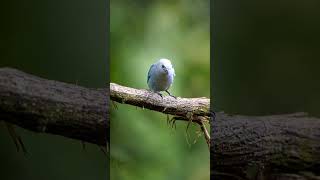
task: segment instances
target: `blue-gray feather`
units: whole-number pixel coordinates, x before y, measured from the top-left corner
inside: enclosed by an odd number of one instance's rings
[[[148,73],[147,82],[148,85],[150,90],[155,92],[166,91],[167,91],[173,82],[173,81],[175,74],[174,69],[169,59],[160,59],[160,60],[153,64],[151,66]]]
[[[148,83],[151,76],[151,70],[154,66],[156,64],[152,64],[148,72],[147,83]]]

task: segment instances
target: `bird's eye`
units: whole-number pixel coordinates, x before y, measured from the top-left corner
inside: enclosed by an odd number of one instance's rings
[[[165,68],[164,64],[163,66],[162,64],[162,68]]]

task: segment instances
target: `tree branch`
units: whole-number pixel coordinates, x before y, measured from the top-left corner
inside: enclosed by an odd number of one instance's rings
[[[203,123],[209,121],[210,113],[210,99],[204,97],[198,98],[182,98],[178,97],[176,98],[169,96],[164,96],[162,97],[158,94],[147,90],[141,89],[136,89],[119,85],[114,83],[110,83],[110,99],[117,102],[127,104],[133,105],[139,107],[145,108],[167,114],[174,115],[173,119],[176,120],[191,121],[200,125],[200,127],[203,132],[207,142],[210,146],[210,137]]]
[[[222,113],[217,113],[217,118],[211,121],[211,175],[218,179],[258,179],[263,176],[267,179],[286,178],[298,179],[311,178],[315,179],[319,178],[320,158],[320,119],[299,113],[282,115],[262,116],[247,116],[239,115],[233,116]],[[105,89],[91,89],[65,83],[43,79],[11,68],[0,68],[0,119],[36,132],[54,134],[76,139],[104,146],[109,138],[108,99],[109,90]],[[178,120],[191,121],[200,125],[204,119],[210,117],[209,105],[211,100],[204,98],[173,98],[169,96],[161,97],[146,90],[141,90],[125,87],[112,83],[110,83],[110,95],[112,100],[172,115]]]
[[[176,116],[188,118],[183,120],[188,120],[192,116],[210,116],[209,105],[210,107],[210,99],[204,97],[200,98],[183,98],[177,97],[177,100],[173,97],[169,96],[164,96],[163,98],[159,95],[150,91],[142,89],[136,89],[119,85],[114,83],[110,83],[110,96],[111,100],[121,103],[133,105],[139,107],[145,108],[156,111]]]
[[[260,116],[249,116],[237,115],[233,116],[222,113],[217,113],[216,119],[211,122],[211,152],[210,156],[211,160],[211,174],[214,179],[227,179],[231,177],[242,177],[244,179],[259,179],[263,177],[266,179],[286,179],[285,178],[300,179],[306,178],[306,174],[311,177],[319,179],[320,157],[320,119],[314,117],[310,117],[303,113],[288,114],[282,115]]]
[[[0,119],[35,132],[55,134],[92,143],[103,146],[105,146],[109,137],[108,133],[109,125],[107,99],[109,92],[105,89],[92,89],[66,83],[43,79],[11,68],[0,68]]]

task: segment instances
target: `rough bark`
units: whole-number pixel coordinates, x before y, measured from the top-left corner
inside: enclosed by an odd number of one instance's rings
[[[320,171],[320,119],[314,117],[310,117],[304,113],[299,113],[282,115],[262,116],[247,116],[237,115],[233,116],[222,113],[217,113],[215,120],[211,121],[211,175],[213,179],[319,179]]]
[[[117,102],[136,106],[160,112],[165,114],[169,114],[175,116],[171,119],[176,120],[180,120],[192,122],[199,124],[209,148],[210,144],[210,136],[205,126],[205,122],[209,122],[210,112],[210,99],[204,97],[198,98],[186,98],[167,96],[160,96],[159,94],[143,89],[138,89],[122,86],[114,83],[110,83],[110,99]]]
[[[249,116],[237,115],[233,116],[218,112],[215,120],[211,120],[211,176],[215,179],[320,179],[320,119],[301,113],[283,115],[261,116]],[[100,145],[106,145],[109,132],[108,106],[107,102],[109,93],[106,89],[92,89],[65,83],[43,79],[11,68],[0,68],[0,119],[36,132],[56,134]],[[173,98],[169,96],[161,97],[146,90],[139,90],[110,83],[110,95],[112,100],[173,115],[176,119],[188,121],[191,119],[197,123],[210,116],[209,106],[210,102],[208,98]]]
[[[189,120],[192,116],[197,117],[210,117],[210,99],[204,97],[200,98],[182,98],[178,97],[176,98],[169,96],[164,96],[162,97],[158,94],[147,90],[141,89],[136,89],[119,85],[114,83],[110,83],[110,99],[117,102],[122,103],[128,104],[156,111],[167,114],[170,114],[178,117],[182,120]],[[195,122],[200,120],[195,118]]]
[[[106,145],[106,142],[109,138],[109,131],[108,106],[107,102],[109,91],[106,89],[92,89],[70,84],[44,79],[10,68],[0,68],[0,119],[5,121],[36,132],[56,134],[100,145]],[[174,120],[192,121],[198,123],[203,129],[203,118],[209,116],[209,106],[210,100],[207,98],[175,98],[166,96],[162,98],[157,94],[144,90],[140,90],[126,87],[111,83],[110,86],[111,91],[110,95],[112,100],[122,103],[126,103],[140,107],[146,108],[168,114],[174,115]],[[210,138],[208,133],[204,131],[208,143]]]
[[[70,84],[44,79],[10,68],[0,68],[0,120],[6,121],[32,131],[42,133],[49,133],[63,136],[103,146],[105,146],[108,138],[109,128],[108,110],[107,101],[109,92],[105,89],[92,89]]]

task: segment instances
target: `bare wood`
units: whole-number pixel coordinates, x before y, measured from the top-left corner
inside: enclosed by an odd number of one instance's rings
[[[300,113],[280,115],[264,116],[251,116],[235,115],[233,116],[222,113],[217,113],[216,119],[211,122],[211,170],[211,174],[214,179],[241,179],[259,179],[263,177],[266,179],[284,179],[284,177],[294,179],[303,179],[307,177],[319,178],[320,157],[320,119],[306,115],[305,113]]]
[[[143,89],[138,89],[122,86],[115,83],[110,83],[110,99],[117,102],[122,103],[128,104],[160,112],[166,114],[174,115],[173,120],[182,120],[192,122],[199,124],[208,145],[210,148],[210,136],[203,122],[209,121],[210,113],[210,99],[204,97],[198,98],[185,98],[166,96],[160,96],[159,94]]]
[[[105,89],[92,89],[70,84],[44,79],[10,68],[0,68],[0,119],[35,132],[56,134],[71,138],[104,146],[107,142],[109,125],[107,100],[109,92]]]
[[[194,116],[205,116],[210,117],[210,99],[204,97],[200,98],[183,98],[177,97],[177,100],[173,97],[169,96],[163,96],[163,98],[159,95],[150,91],[143,89],[138,89],[122,86],[114,83],[110,83],[110,96],[111,100],[118,102],[132,105],[152,110],[167,114],[181,117],[185,117],[184,119],[180,118],[187,121]],[[198,120],[194,117],[195,121]]]

